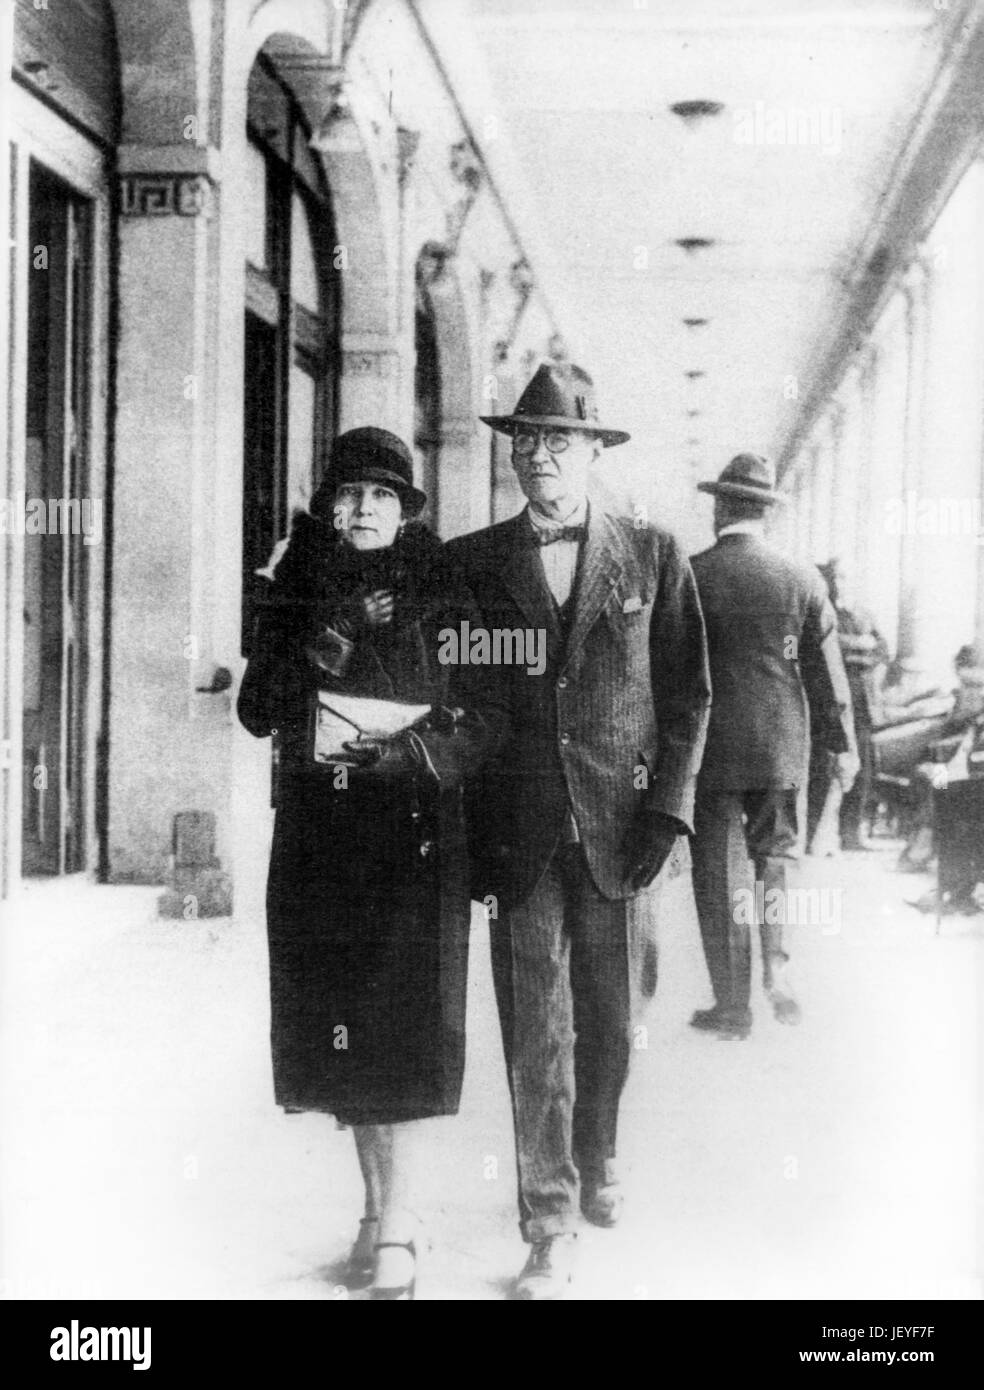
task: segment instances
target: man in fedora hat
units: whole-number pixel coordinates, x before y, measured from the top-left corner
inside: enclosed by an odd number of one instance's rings
[[[692,851],[694,890],[705,954],[715,1001],[713,1008],[696,1011],[691,1024],[725,1039],[744,1039],[750,1031],[750,942],[747,873],[749,857],[754,865],[756,888],[751,900],[760,920],[764,986],[777,1020],[788,1025],[799,1021],[800,1010],[787,979],[788,956],[783,935],[788,865],[797,858],[799,835],[797,797],[806,783],[811,737],[836,755],[842,785],[851,786],[858,767],[849,688],[838,641],[836,616],[817,568],[785,558],[764,542],[764,517],[778,501],[773,464],[758,455],[744,452],[731,460],[716,482],[699,483],[698,490],[713,494],[716,544],[691,559],[705,617],[714,701],[698,783]]]
[[[579,1211],[595,1225],[614,1226],[621,1211],[621,1194],[614,1166],[618,1109],[633,1041],[633,1009],[655,989],[655,945],[648,930],[654,896],[647,893],[680,835],[690,832],[695,778],[706,727],[709,689],[704,631],[694,580],[682,549],[668,532],[608,514],[587,497],[588,466],[629,435],[600,423],[590,378],[577,367],[543,364],[510,414],[482,418],[512,440],[512,464],[528,503],[516,517],[450,543],[489,627],[545,631],[547,668],[537,677],[510,666],[489,671],[512,718],[508,741],[470,787],[469,807],[476,896],[491,906],[493,969],[514,1111],[521,1231],[532,1249],[515,1291],[524,1301],[563,1298],[573,1269]]]

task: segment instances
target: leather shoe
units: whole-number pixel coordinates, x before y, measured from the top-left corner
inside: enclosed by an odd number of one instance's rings
[[[571,1284],[576,1255],[576,1233],[565,1233],[552,1236],[533,1242],[529,1256],[515,1286],[515,1298],[520,1301],[555,1301],[565,1298]]]
[[[797,1025],[801,1020],[801,1009],[796,999],[788,992],[774,985],[766,989],[766,993],[772,1005],[774,1016],[781,1023],[788,1025]]]
[[[595,1226],[610,1229],[616,1226],[621,1216],[624,1203],[624,1199],[620,1183],[615,1181],[596,1184],[588,1183],[582,1184],[580,1203],[582,1213],[586,1220]]]
[[[788,980],[784,961],[766,962],[763,982],[765,992],[771,1003],[775,1018],[781,1023],[788,1025],[797,1025],[801,1019],[801,1009],[793,994]]]
[[[752,1020],[751,1012],[747,1010],[741,1012],[724,1010],[716,1006],[710,1009],[696,1010],[690,1021],[691,1025],[701,1031],[712,1032],[721,1040],[730,1041],[745,1040],[750,1035]]]

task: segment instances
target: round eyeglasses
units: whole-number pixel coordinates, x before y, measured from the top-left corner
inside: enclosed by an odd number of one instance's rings
[[[519,457],[529,457],[535,453],[538,441],[541,437],[548,452],[555,455],[566,451],[572,442],[570,434],[562,430],[532,431],[517,431],[513,436],[513,450]]]

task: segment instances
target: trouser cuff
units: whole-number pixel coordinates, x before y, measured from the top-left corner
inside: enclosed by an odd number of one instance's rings
[[[533,1218],[528,1221],[520,1223],[520,1231],[525,1242],[531,1244],[550,1237],[572,1233],[576,1233],[579,1227],[579,1221],[576,1213],[572,1211],[568,1213],[556,1214],[541,1218]]]

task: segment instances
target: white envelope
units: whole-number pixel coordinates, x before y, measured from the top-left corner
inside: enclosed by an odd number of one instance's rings
[[[343,745],[358,739],[383,739],[391,737],[414,725],[430,713],[431,705],[352,696],[319,690],[314,745],[314,757],[317,762],[351,762],[351,753]]]

